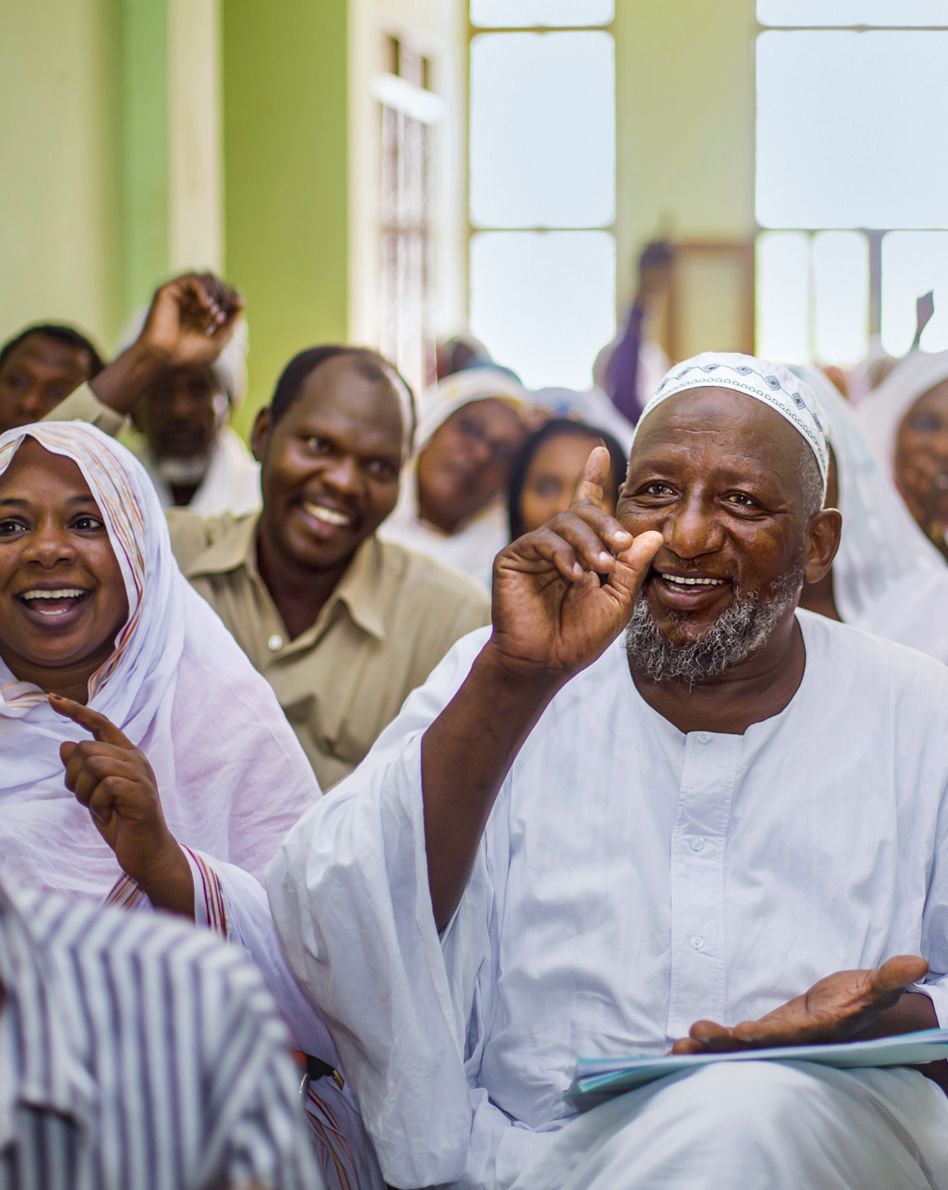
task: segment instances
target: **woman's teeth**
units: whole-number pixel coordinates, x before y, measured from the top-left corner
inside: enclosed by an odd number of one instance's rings
[[[20,597],[25,600],[53,600],[79,598],[86,594],[84,590],[76,588],[62,588],[58,589],[34,589],[23,593]]]
[[[713,578],[701,578],[674,576],[661,573],[660,577],[665,581],[674,585],[681,585],[685,586],[696,585],[714,586],[723,585],[726,580]]]
[[[306,501],[303,506],[308,515],[319,521],[330,525],[342,527],[348,526],[351,522],[351,518],[336,510]]]

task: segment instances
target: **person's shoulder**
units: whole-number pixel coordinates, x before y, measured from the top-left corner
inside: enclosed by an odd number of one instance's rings
[[[413,600],[417,599],[419,609],[444,608],[448,605],[469,607],[483,610],[486,622],[489,616],[490,598],[484,587],[470,576],[433,558],[394,541],[377,538],[381,570],[389,580],[397,583],[401,589],[400,596],[407,588],[411,588]]]
[[[864,629],[834,621],[815,613],[799,610],[798,615],[808,652],[818,649],[821,659],[866,683],[880,682],[890,692],[897,688],[907,693],[916,689],[927,701],[937,697],[948,703],[948,666],[911,647],[895,642]]]
[[[173,552],[181,569],[186,571],[206,550],[239,531],[244,522],[255,514],[249,513],[238,516],[229,512],[211,516],[202,515],[185,508],[175,508],[165,511]]]

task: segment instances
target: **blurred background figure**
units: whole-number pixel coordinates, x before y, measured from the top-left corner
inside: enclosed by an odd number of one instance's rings
[[[482,366],[450,375],[431,395],[419,423],[416,458],[404,471],[398,504],[392,516],[380,527],[382,539],[398,542],[472,575],[489,588],[494,557],[508,540],[504,501],[513,461],[527,433],[528,395],[506,370]]]
[[[839,508],[843,516],[841,545],[828,575],[818,583],[804,587],[801,606],[920,650],[948,664],[948,568],[936,548],[921,533],[892,483],[872,453],[852,409],[825,376],[813,368],[795,368],[795,372],[815,391],[828,420],[831,456],[826,506]]]
[[[668,369],[669,361],[653,337],[655,324],[669,295],[675,253],[671,242],[660,240],[647,243],[639,257],[637,268],[637,281],[633,303],[627,315],[623,332],[598,354],[593,371],[595,384],[607,393],[618,411],[633,425],[637,423],[641,411]]]
[[[461,333],[439,341],[436,348],[436,378],[439,383],[448,376],[471,367],[490,365],[494,362],[485,345],[469,333]]]
[[[238,433],[229,424],[230,416],[246,394],[248,338],[246,321],[242,319],[217,359],[210,366],[174,368],[149,385],[131,412],[136,434],[128,436],[127,443],[148,471],[164,507],[186,507],[208,517],[229,511],[239,515],[260,508],[259,468]],[[139,312],[120,342],[116,355],[127,349],[139,336],[146,320],[147,308]]]
[[[98,374],[104,366],[101,356],[89,338],[73,328],[65,325],[46,323],[32,325],[19,332],[0,349],[0,432],[39,420],[46,416],[72,391]]]
[[[914,351],[897,364],[882,383],[859,405],[858,414],[868,442],[886,473],[893,478],[915,521],[929,540],[948,561],[948,351],[933,353]]]
[[[579,421],[566,418],[555,418],[546,422],[526,439],[512,466],[508,496],[509,533],[511,541],[539,527],[554,516],[568,508],[590,452],[596,446],[606,446],[610,456],[610,477],[605,495],[608,512],[614,512],[619,489],[625,477],[627,458],[625,450],[611,434]]]

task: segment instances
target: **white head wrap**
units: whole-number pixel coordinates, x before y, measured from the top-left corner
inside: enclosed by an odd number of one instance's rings
[[[833,590],[837,608],[844,621],[920,650],[948,663],[948,566],[917,526],[891,482],[869,448],[852,407],[822,374],[811,368],[792,369],[816,393],[827,420],[830,441],[835,459],[843,525],[840,547],[833,564]]]
[[[671,368],[644,409],[638,423],[639,428],[658,405],[670,397],[687,390],[710,387],[730,389],[744,394],[767,405],[787,420],[804,439],[815,457],[825,489],[828,470],[828,454],[825,417],[813,392],[785,366],[738,353],[712,353],[708,352],[688,359]]]
[[[896,365],[881,384],[867,395],[857,408],[857,416],[868,443],[876,457],[890,475],[894,473],[894,458],[899,427],[916,400],[935,386],[948,379],[948,351],[933,353],[916,351],[909,354]]]
[[[319,793],[311,769],[267,681],[259,675],[213,611],[182,576],[172,553],[166,521],[147,475],[129,451],[93,427],[81,422],[45,422],[14,429],[0,435],[0,474],[4,473],[26,437],[76,462],[100,509],[125,585],[129,614],[110,657],[89,682],[89,706],[107,716],[147,757],[156,774],[166,821],[179,842],[240,866],[259,878],[281,838]],[[4,872],[27,883],[103,898],[121,874],[112,852],[66,786],[58,747],[63,741],[89,739],[88,732],[54,712],[40,689],[20,680],[0,661],[0,848]]]
[[[527,407],[529,400],[528,391],[505,370],[487,366],[477,366],[449,375],[424,397],[419,410],[419,421],[415,444],[417,452],[426,445],[444,422],[465,405],[478,401],[492,399],[500,400],[521,411]]]
[[[249,346],[249,335],[246,318],[242,316],[238,321],[231,337],[217,358],[210,366],[210,370],[220,390],[228,399],[232,407],[236,407],[241,401],[247,389],[247,357]],[[149,307],[140,309],[126,326],[115,349],[116,355],[124,351],[134,343],[144,327]]]

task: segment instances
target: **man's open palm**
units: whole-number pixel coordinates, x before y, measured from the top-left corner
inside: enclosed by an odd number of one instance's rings
[[[695,1022],[687,1037],[674,1043],[672,1053],[681,1054],[829,1043],[843,1041],[870,1027],[881,1013],[895,1004],[910,985],[924,978],[928,968],[926,961],[919,956],[895,956],[874,969],[841,971],[821,979],[808,990],[758,1020],[743,1022],[731,1028],[706,1020]]]

